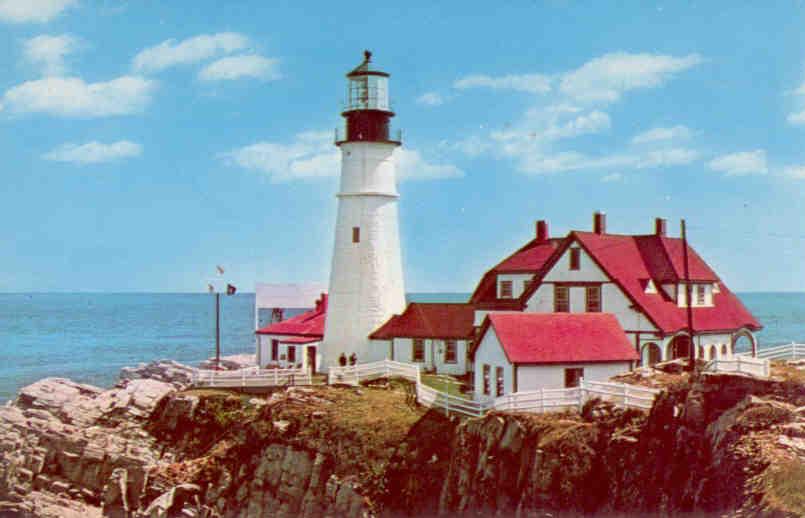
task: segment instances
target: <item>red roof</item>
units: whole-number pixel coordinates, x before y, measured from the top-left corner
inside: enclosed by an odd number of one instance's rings
[[[534,239],[505,259],[486,273],[471,296],[470,302],[479,306],[478,309],[503,310],[509,309],[514,310],[520,307],[516,299],[497,299],[497,275],[503,273],[537,273],[543,267],[564,239],[553,238],[544,240]]]
[[[473,334],[474,307],[470,304],[460,303],[410,303],[402,314],[393,316],[384,324],[370,335],[370,338],[388,340],[395,338],[442,338],[465,339],[471,338]]]
[[[541,313],[501,312],[488,314],[482,329],[480,343],[490,327],[494,328],[497,337],[510,363],[526,364],[533,363],[561,363],[631,361],[639,358],[614,315],[606,313]]]
[[[316,301],[315,308],[301,314],[280,322],[271,324],[256,331],[257,334],[280,335],[289,335],[301,337],[311,337],[320,339],[323,337],[327,306],[327,294],[322,294],[320,299]]]
[[[610,277],[662,332],[671,333],[687,328],[687,309],[680,306],[666,294],[660,285],[665,282],[677,282],[684,277],[683,258],[684,252],[681,239],[654,235],[636,236],[601,234],[586,232],[571,232],[562,250],[576,239],[605,273]],[[713,294],[713,307],[694,307],[692,311],[695,332],[710,331],[727,331],[741,328],[760,329],[761,325],[692,248],[688,246],[690,278],[695,282],[719,282],[720,293]],[[654,279],[657,286],[657,293],[645,294],[645,283],[647,279]]]

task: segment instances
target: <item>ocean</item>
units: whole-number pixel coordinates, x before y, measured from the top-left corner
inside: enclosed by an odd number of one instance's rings
[[[84,293],[33,293],[29,294],[0,294],[0,402],[15,397],[19,388],[47,376],[67,377],[79,382],[106,387],[116,382],[120,367],[166,358],[193,364],[214,354],[214,299],[210,294]],[[742,293],[739,297],[765,327],[758,335],[761,347],[791,341],[805,342],[805,293]],[[223,355],[254,351],[254,294],[245,293],[221,298],[221,339]],[[468,300],[468,293],[410,293],[407,299],[422,302],[459,302]]]

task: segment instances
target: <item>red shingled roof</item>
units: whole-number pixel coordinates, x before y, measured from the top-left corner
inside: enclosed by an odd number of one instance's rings
[[[537,273],[549,259],[562,242],[560,237],[543,240],[534,239],[515,252],[485,273],[471,297],[470,302],[479,306],[478,309],[502,310],[514,310],[519,308],[519,302],[515,299],[502,300],[497,298],[497,275],[503,273]]]
[[[271,324],[256,331],[257,334],[281,335],[291,335],[301,337],[308,337],[321,339],[323,337],[327,306],[327,294],[322,294],[320,299],[316,301],[315,308],[301,314],[277,323]]]
[[[473,326],[474,308],[471,304],[457,303],[410,303],[402,314],[393,316],[384,324],[370,335],[370,338],[388,340],[395,338],[442,338],[465,339],[471,338],[473,334]]]
[[[606,313],[539,313],[502,312],[488,314],[482,329],[480,342],[492,326],[507,357],[511,363],[525,364],[534,363],[556,363],[630,361],[639,359],[636,352],[614,315]]]
[[[635,236],[573,232],[568,237],[569,241],[575,238],[593,259],[662,332],[671,333],[687,327],[687,311],[666,295],[660,285],[664,282],[676,282],[684,278],[683,259],[683,248],[681,239],[653,235]],[[694,282],[719,282],[720,293],[713,295],[714,307],[693,307],[693,327],[696,332],[709,331],[727,331],[741,328],[760,329],[760,324],[693,249],[688,245],[690,277]],[[645,294],[645,279],[654,279],[659,293]]]

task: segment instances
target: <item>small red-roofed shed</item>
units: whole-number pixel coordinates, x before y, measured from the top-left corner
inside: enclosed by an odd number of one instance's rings
[[[580,378],[596,381],[605,381],[615,375],[627,372],[638,358],[633,346],[614,315],[606,313],[544,313],[499,312],[488,314],[482,326],[474,349],[475,381],[476,393],[480,398],[495,397],[513,392],[538,390],[542,388],[563,388],[577,386]]]

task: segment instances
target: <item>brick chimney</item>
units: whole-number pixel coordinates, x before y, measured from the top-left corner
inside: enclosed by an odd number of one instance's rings
[[[547,221],[543,220],[538,220],[536,223],[536,238],[538,242],[543,242],[549,240],[549,234],[548,225]]]
[[[605,213],[599,211],[594,213],[593,218],[593,232],[597,234],[606,234],[606,217]]]
[[[655,220],[655,235],[660,236],[666,236],[667,230],[667,223],[666,219],[657,217]]]

